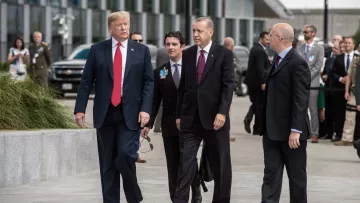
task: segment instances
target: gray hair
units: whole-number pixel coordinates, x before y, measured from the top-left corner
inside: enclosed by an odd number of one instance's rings
[[[195,20],[195,22],[207,21],[208,28],[214,29],[214,24],[211,18],[212,17],[206,16],[204,17],[200,17]]]

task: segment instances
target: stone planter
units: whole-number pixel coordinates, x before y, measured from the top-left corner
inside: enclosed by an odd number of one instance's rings
[[[96,133],[95,129],[82,129],[78,130],[50,130],[28,131],[4,131],[0,132],[0,187],[9,187],[32,183],[55,178],[60,178],[98,169],[98,157]]]

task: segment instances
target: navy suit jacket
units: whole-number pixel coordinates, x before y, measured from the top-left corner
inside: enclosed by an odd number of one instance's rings
[[[128,40],[128,46],[125,71],[123,82],[123,92],[121,101],[126,125],[130,130],[140,130],[140,125],[138,119],[139,112],[147,112],[150,116],[151,112],[154,86],[153,72],[152,69],[150,53],[148,47],[142,44]],[[112,45],[112,40],[111,39],[94,44],[91,46],[78,91],[75,107],[75,113],[80,112],[85,112],[90,92],[95,80],[95,94],[93,110],[93,120],[95,128],[100,128],[103,123],[109,106],[111,102],[111,98],[113,86],[113,68]]]

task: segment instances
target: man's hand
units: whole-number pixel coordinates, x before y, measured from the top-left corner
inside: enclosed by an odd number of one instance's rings
[[[300,137],[300,133],[296,132],[291,132],[290,136],[289,137],[289,143],[288,143],[290,148],[293,149],[297,149],[300,145],[299,139]]]
[[[225,116],[221,114],[217,114],[215,119],[214,122],[214,128],[215,130],[219,130],[224,124],[226,120],[226,117]]]
[[[261,87],[262,90],[265,91],[266,84],[262,84]]]
[[[141,136],[146,139],[147,139],[149,131],[150,131],[150,128],[146,127],[144,127],[141,131]]]
[[[347,101],[351,100],[350,99],[350,95],[349,92],[345,92],[345,96],[344,96]]]
[[[140,112],[138,118],[138,122],[139,122],[141,127],[144,127],[149,121],[150,117],[148,113],[144,112]]]
[[[180,129],[180,125],[181,119],[176,119],[176,125],[178,129],[179,131]]]
[[[327,81],[328,77],[328,75],[323,75],[322,77],[323,81]]]
[[[340,81],[342,84],[346,84],[346,78],[344,77],[342,77]]]
[[[77,113],[76,113],[75,117],[75,121],[77,125],[81,128],[84,126],[85,120],[85,113],[79,112]]]
[[[360,111],[360,105],[357,105],[357,111]]]

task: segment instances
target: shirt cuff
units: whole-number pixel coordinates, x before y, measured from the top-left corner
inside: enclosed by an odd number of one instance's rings
[[[303,132],[296,129],[291,129],[292,132],[296,132],[301,134]]]
[[[339,80],[340,83],[343,77],[340,77]]]

